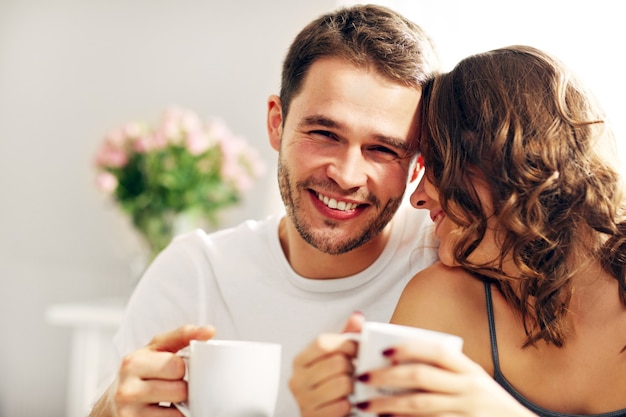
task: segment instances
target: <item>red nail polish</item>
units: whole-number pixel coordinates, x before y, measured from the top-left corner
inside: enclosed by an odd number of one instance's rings
[[[357,380],[361,382],[368,382],[370,378],[370,374],[369,373],[365,373],[356,377]]]
[[[395,348],[387,348],[389,349],[385,349],[382,353],[383,356],[387,357],[391,356],[395,354],[396,350]]]
[[[363,401],[365,402],[360,402],[356,404],[355,403],[356,408],[360,409],[361,410],[366,410],[369,406],[370,402],[368,401]]]

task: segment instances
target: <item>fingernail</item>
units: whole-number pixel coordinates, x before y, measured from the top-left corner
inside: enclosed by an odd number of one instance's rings
[[[370,377],[370,374],[368,373],[363,373],[365,374],[358,375],[356,379],[361,382],[365,382],[369,381]]]
[[[382,353],[383,356],[387,357],[391,356],[395,354],[396,350],[395,348],[387,348],[389,349],[385,349]]]
[[[356,408],[360,409],[361,410],[365,410],[369,407],[370,403],[369,401],[363,401],[365,402],[360,402],[356,404],[355,403]]]

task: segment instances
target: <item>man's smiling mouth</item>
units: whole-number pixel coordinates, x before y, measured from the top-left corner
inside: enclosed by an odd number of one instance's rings
[[[354,210],[359,205],[356,203],[342,201],[338,201],[334,198],[330,198],[318,192],[317,195],[318,199],[324,203],[328,207],[336,210],[345,211]]]

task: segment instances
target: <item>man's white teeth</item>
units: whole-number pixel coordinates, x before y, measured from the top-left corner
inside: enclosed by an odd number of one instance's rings
[[[335,209],[342,211],[346,211],[355,209],[358,205],[355,203],[347,203],[342,201],[338,202],[334,199],[328,197],[318,193],[318,199],[330,208]]]

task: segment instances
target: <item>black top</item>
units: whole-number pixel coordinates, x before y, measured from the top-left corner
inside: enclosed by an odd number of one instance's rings
[[[600,414],[587,415],[571,414],[565,414],[548,410],[541,407],[531,402],[521,395],[508,381],[500,370],[495,326],[495,321],[492,302],[491,287],[489,283],[485,282],[485,290],[490,336],[491,343],[492,357],[494,368],[494,379],[508,392],[524,406],[541,417],[626,417],[626,409],[619,410]]]

